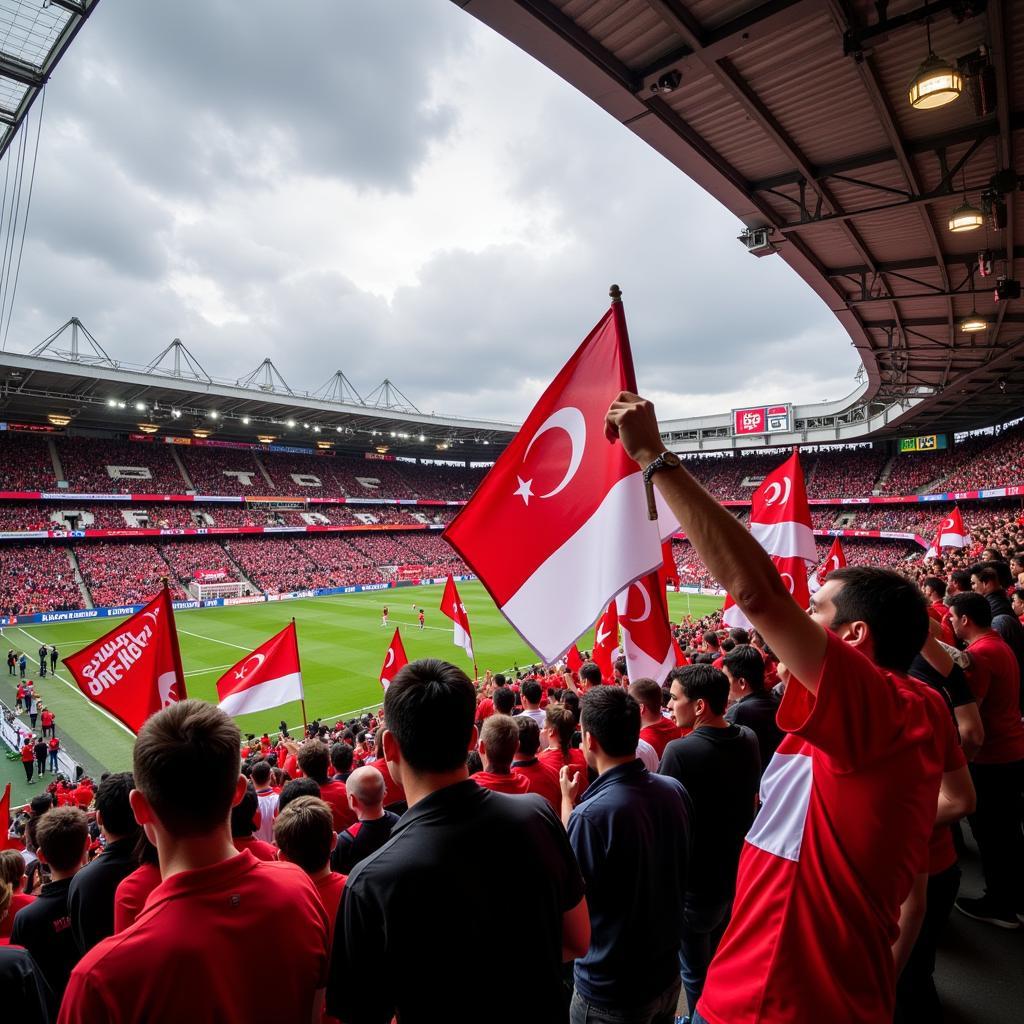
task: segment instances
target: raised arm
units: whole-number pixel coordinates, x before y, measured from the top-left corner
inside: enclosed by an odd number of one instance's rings
[[[815,693],[826,648],[826,632],[793,600],[766,552],[739,521],[701,486],[683,467],[656,473],[652,479],[711,574],[721,583],[781,661],[808,690]],[[660,437],[653,404],[633,394],[623,391],[609,409],[605,428],[610,440],[618,437],[630,456],[644,469],[666,449]]]

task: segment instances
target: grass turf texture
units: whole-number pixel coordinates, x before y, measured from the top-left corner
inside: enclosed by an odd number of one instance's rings
[[[469,659],[452,643],[452,624],[438,609],[443,587],[432,586],[283,602],[175,612],[189,697],[217,702],[215,683],[229,667],[296,617],[308,717],[332,721],[356,711],[378,706],[383,694],[377,677],[395,626],[400,627],[408,658],[436,657],[451,661],[473,675]],[[58,732],[70,753],[83,763],[88,771],[130,769],[133,736],[85,699],[61,663],[55,678],[38,679],[35,654],[41,642],[57,645],[63,658],[111,629],[116,620],[98,619],[45,625],[5,628],[0,650],[4,656],[9,646],[26,650],[31,662],[27,677],[34,680],[42,701],[55,713]],[[470,618],[479,671],[505,671],[537,660],[503,617],[479,583],[458,585]],[[274,732],[282,719],[301,731],[301,709],[297,703],[236,719],[243,733]],[[721,607],[721,598],[670,593],[670,612],[676,621],[689,611],[697,617]],[[12,764],[16,793],[23,797],[40,790],[40,783],[26,787],[20,764]],[[3,672],[0,692],[4,701],[13,707],[17,680]],[[425,610],[426,628],[419,631],[414,605]],[[390,606],[389,628],[380,626],[383,605]],[[581,637],[580,647],[589,648],[593,634]]]

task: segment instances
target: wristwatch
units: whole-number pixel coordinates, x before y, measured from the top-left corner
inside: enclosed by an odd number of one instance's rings
[[[682,461],[678,455],[670,451],[664,451],[650,463],[643,471],[643,477],[645,484],[649,484],[651,479],[655,473],[667,469],[676,469],[681,466]]]

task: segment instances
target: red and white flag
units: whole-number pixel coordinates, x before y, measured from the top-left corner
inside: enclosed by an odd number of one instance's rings
[[[816,593],[822,586],[828,574],[848,564],[839,538],[835,537],[824,562],[814,570],[808,578],[808,589],[811,594]]]
[[[622,630],[623,648],[630,682],[643,678],[649,678],[660,684],[664,683],[669,671],[677,665],[677,656],[669,623],[664,591],[660,573],[654,572],[632,584],[618,596],[616,601],[619,624]]]
[[[386,653],[380,675],[380,680],[382,687],[386,691],[392,680],[399,671],[409,663],[400,635],[400,630],[396,628],[392,641]]]
[[[771,557],[794,599],[805,608],[809,599],[807,580],[807,565],[817,561],[817,552],[806,494],[804,479],[797,452],[793,451],[789,458],[767,476],[751,498],[750,532]],[[753,626],[728,594],[723,607],[723,620],[727,625],[749,629]]]
[[[166,586],[159,594],[134,615],[92,643],[64,659],[64,664],[86,697],[136,734],[148,717],[173,703],[187,698],[170,593]]]
[[[248,654],[222,676],[216,684],[221,709],[232,717],[274,708],[295,701],[304,701],[304,696],[295,625],[293,620],[287,627]]]
[[[595,630],[594,642],[591,654],[591,659],[601,670],[602,678],[610,679],[612,675],[612,656],[618,645],[619,624],[618,619],[617,602],[613,600],[609,604],[604,613],[598,621]]]
[[[648,519],[642,474],[618,441],[609,443],[605,435],[605,417],[609,406],[621,390],[636,391],[622,305],[615,301],[546,390],[519,432],[443,536],[477,574],[505,617],[546,664],[554,663],[601,613],[606,604],[633,581],[656,569],[661,562],[660,531],[673,532],[678,527],[669,514],[654,523]]]
[[[565,662],[568,672],[577,673],[584,663],[582,655],[577,645],[573,644],[567,651]]]
[[[959,548],[968,547],[970,540],[969,534],[964,526],[959,507],[955,506],[951,513],[941,521],[937,529],[935,539],[925,554],[925,558],[936,557],[941,549],[945,547]]]
[[[450,574],[447,578],[440,608],[443,613],[453,621],[453,640],[456,646],[461,647],[470,659],[474,659],[472,640],[468,615],[457,589],[453,578]]]

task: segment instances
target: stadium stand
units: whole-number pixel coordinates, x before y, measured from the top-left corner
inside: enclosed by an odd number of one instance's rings
[[[4,614],[25,615],[57,609],[79,608],[83,602],[75,581],[66,546],[59,544],[23,543],[5,543],[0,546],[0,609]]]
[[[185,591],[176,580],[174,572],[154,542],[120,542],[90,541],[75,545],[75,552],[83,578],[96,606],[113,606],[143,602],[150,599],[166,577],[175,599],[185,599]]]
[[[15,491],[27,491],[50,490],[56,486],[53,463],[47,439],[29,434],[0,431],[0,490]]]
[[[56,440],[56,447],[69,490],[84,493],[126,493],[167,494],[183,493],[186,487],[169,446],[125,441],[65,436]]]

